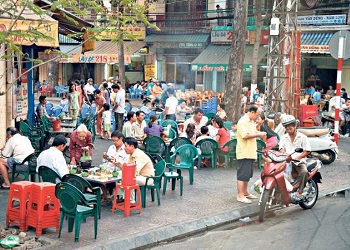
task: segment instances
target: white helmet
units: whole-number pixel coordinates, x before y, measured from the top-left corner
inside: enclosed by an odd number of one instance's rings
[[[285,127],[286,126],[291,124],[295,124],[296,126],[297,122],[297,121],[293,115],[287,115],[283,117],[281,121],[283,126]]]

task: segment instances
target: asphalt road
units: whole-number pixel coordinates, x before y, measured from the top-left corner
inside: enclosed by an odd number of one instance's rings
[[[337,195],[337,197],[324,197],[319,200],[313,209],[309,210],[303,210],[297,205],[270,213],[268,218],[264,222],[259,223],[256,217],[251,218],[252,221],[248,223],[242,222],[237,222],[206,233],[206,234],[182,240],[181,242],[175,242],[153,248],[165,250],[176,249],[235,249],[280,249],[317,250],[324,249],[341,250],[350,249],[350,198],[346,198],[342,195]]]

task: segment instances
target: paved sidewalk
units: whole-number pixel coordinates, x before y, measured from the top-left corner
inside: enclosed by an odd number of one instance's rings
[[[257,200],[250,205],[239,203],[235,200],[236,190],[236,168],[221,169],[202,168],[194,172],[194,185],[189,185],[188,172],[183,171],[184,179],[184,194],[180,198],[178,186],[176,190],[172,192],[169,182],[166,195],[161,197],[161,205],[157,206],[157,202],[152,202],[148,192],[146,208],[142,210],[142,214],[132,211],[130,217],[125,218],[122,211],[111,212],[111,201],[102,204],[102,217],[98,222],[98,235],[97,240],[93,240],[93,221],[91,217],[81,225],[80,239],[79,243],[74,243],[74,233],[67,233],[67,221],[64,222],[61,238],[59,240],[53,229],[44,230],[43,237],[53,243],[44,249],[129,249],[141,247],[163,241],[185,236],[210,229],[212,227],[238,219],[242,217],[251,216],[258,212]],[[323,195],[327,192],[335,191],[339,187],[349,187],[350,172],[347,165],[348,154],[341,150],[339,159],[334,163],[325,167],[322,171],[323,182],[320,186],[320,190]],[[93,157],[93,165],[99,165],[102,160],[102,154],[113,142],[106,140],[97,139]],[[5,221],[8,191],[0,189],[0,226],[5,227]],[[259,173],[256,169],[250,185],[259,177]],[[33,235],[35,231],[31,228],[28,233]]]

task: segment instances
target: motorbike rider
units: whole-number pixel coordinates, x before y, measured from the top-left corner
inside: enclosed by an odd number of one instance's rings
[[[347,99],[345,103],[345,104],[342,105],[342,110],[340,114],[340,128],[341,126],[343,130],[343,134],[345,134],[347,129],[346,126],[344,127],[350,120],[350,99]]]
[[[311,147],[309,142],[307,136],[297,131],[297,121],[293,115],[287,115],[282,118],[282,124],[285,128],[287,133],[282,136],[280,140],[279,147],[280,151],[289,155],[286,160],[287,162],[291,162],[292,166],[292,172],[297,172],[300,183],[298,191],[292,194],[291,198],[293,202],[298,203],[303,197],[303,190],[306,185],[308,177],[308,172],[306,166],[306,157],[311,153]],[[295,148],[302,148],[304,152],[300,153],[295,153]],[[292,161],[293,160],[298,160],[298,162]]]

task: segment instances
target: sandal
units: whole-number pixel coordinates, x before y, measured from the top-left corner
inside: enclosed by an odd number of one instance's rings
[[[10,185],[9,187],[6,187],[1,184],[1,189],[8,190],[10,189]]]

